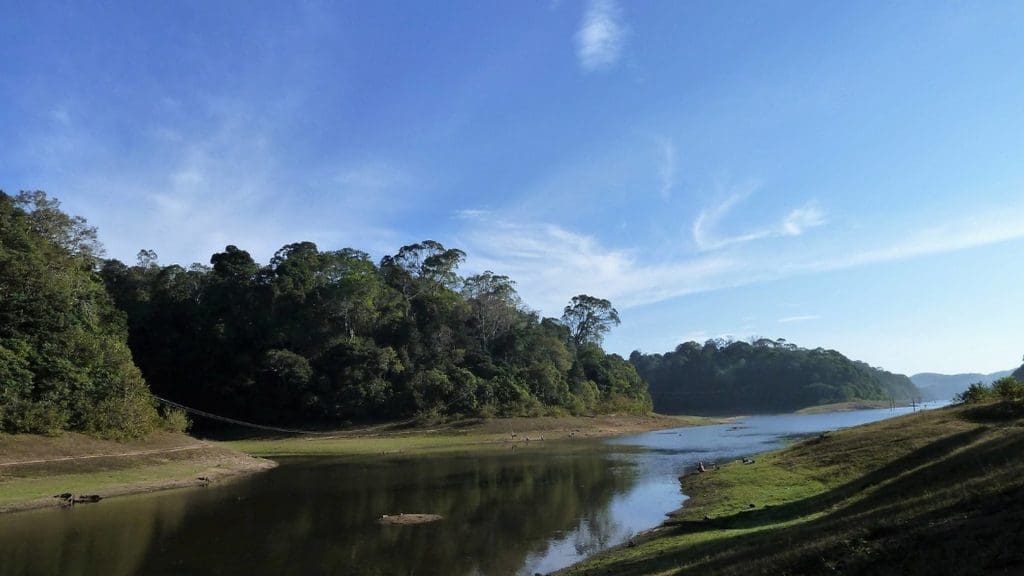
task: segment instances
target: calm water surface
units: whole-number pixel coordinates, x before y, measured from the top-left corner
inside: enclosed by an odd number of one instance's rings
[[[215,486],[114,499],[69,510],[44,510],[0,516],[0,575],[53,575],[216,574],[245,576],[268,574],[407,575],[503,575],[544,573],[560,568],[654,526],[685,500],[677,478],[701,462],[724,462],[779,447],[791,437],[860,424],[906,413],[909,408],[810,415],[755,416],[720,425],[658,431],[599,443],[581,441],[485,454],[406,458],[287,458],[273,471]],[[377,517],[401,512],[442,514],[446,520],[432,524],[402,527],[377,525]]]

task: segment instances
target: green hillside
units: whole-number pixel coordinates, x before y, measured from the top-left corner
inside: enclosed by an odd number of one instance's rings
[[[703,345],[690,341],[665,354],[631,354],[630,360],[647,383],[656,410],[663,413],[709,414],[792,411],[811,406],[861,400],[893,400],[904,403],[921,394],[906,376],[891,373],[848,358],[835,350],[806,349],[781,340],[760,339],[752,343],[708,341]]]

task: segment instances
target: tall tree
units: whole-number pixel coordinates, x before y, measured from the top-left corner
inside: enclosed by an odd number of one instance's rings
[[[422,242],[401,247],[397,254],[386,256],[382,259],[380,268],[387,281],[402,292],[410,301],[427,292],[442,287],[453,289],[459,282],[457,271],[459,265],[465,260],[466,253],[458,249],[447,249],[439,242],[432,240],[426,240]]]
[[[563,323],[570,328],[570,336],[573,343],[579,348],[587,343],[600,344],[611,328],[620,324],[619,316],[617,311],[608,300],[594,297],[583,293],[572,298],[570,304],[565,307],[562,319]]]
[[[40,192],[23,193],[13,198],[0,191],[0,431],[49,433],[69,429],[120,437],[137,436],[149,432],[158,421],[149,391],[129,353],[123,314],[115,308],[98,274],[94,273],[95,258],[101,251],[94,229],[81,218],[68,215],[59,210],[59,203]]]
[[[489,270],[467,278],[463,282],[462,294],[470,304],[475,322],[475,331],[479,336],[484,347],[488,347],[497,339],[507,333],[520,318],[521,301],[515,289],[515,283],[507,276],[495,274]]]

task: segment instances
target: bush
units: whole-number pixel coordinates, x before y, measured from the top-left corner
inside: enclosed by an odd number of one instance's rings
[[[992,386],[993,392],[1001,399],[1005,401],[1019,401],[1024,400],[1024,384],[1011,376],[1002,378],[994,382]]]
[[[481,418],[486,420],[495,418],[499,416],[497,408],[492,404],[483,404],[478,407],[477,412],[477,416]]]
[[[190,428],[191,422],[186,413],[182,410],[174,408],[167,408],[161,416],[161,424],[163,429],[170,432],[184,433]]]
[[[992,388],[980,382],[970,384],[968,389],[954,396],[954,402],[962,404],[976,404],[985,402],[995,399],[995,394]]]

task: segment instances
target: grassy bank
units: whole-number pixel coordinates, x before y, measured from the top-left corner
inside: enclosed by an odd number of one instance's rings
[[[253,456],[400,454],[422,454],[506,448],[510,446],[542,445],[550,441],[604,437],[674,427],[704,424],[717,421],[709,418],[652,415],[648,416],[547,417],[461,421],[433,427],[388,424],[326,435],[217,442],[200,441],[183,434],[157,433],[143,440],[128,442],[105,441],[80,434],[68,433],[55,437],[28,435],[0,435],[0,512],[61,505],[52,495],[68,492],[78,495],[98,494],[104,497],[199,485],[231,476],[262,470],[274,466],[273,462]]]
[[[1021,408],[997,404],[974,407],[953,407],[919,413],[824,435],[757,458],[754,464],[730,463],[715,471],[683,477],[684,492],[692,496],[667,524],[627,545],[560,572],[566,574],[638,576],[660,574],[967,574],[1015,572],[1024,564],[1024,420]]]
[[[422,454],[506,448],[510,446],[523,446],[533,443],[603,437],[637,433],[658,429],[714,423],[722,420],[699,417],[651,415],[647,416],[604,415],[592,417],[558,417],[512,418],[461,421],[433,427],[410,427],[382,426],[327,435],[231,441],[222,444],[249,454],[260,456],[313,455]]]
[[[274,465],[269,461],[252,457],[228,448],[198,441],[183,434],[157,433],[144,440],[125,442],[106,441],[75,433],[68,433],[55,437],[28,435],[0,435],[0,512],[61,505],[52,495],[68,492],[78,495],[95,494],[106,497],[205,484],[203,477],[214,483],[227,477],[265,469]]]
[[[890,408],[891,404],[888,400],[882,400],[878,401],[872,400],[858,400],[853,401],[813,406],[798,410],[796,413],[801,414],[815,414],[858,410]],[[904,406],[910,404],[900,403],[896,406]]]

